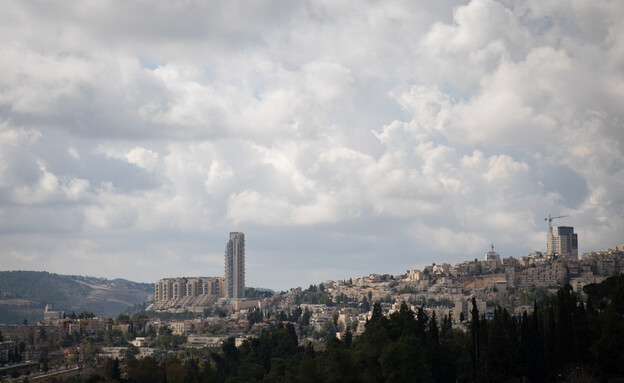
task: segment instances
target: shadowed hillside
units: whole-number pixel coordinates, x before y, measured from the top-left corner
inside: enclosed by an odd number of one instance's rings
[[[154,284],[138,283],[121,279],[109,280],[102,278],[59,275],[46,272],[24,271],[2,271],[0,275],[0,323],[14,324],[21,323],[25,319],[31,322],[43,319],[43,311],[46,304],[51,304],[54,310],[61,310],[67,313],[88,311],[100,316],[114,317],[129,307],[146,301],[149,295],[153,294]]]

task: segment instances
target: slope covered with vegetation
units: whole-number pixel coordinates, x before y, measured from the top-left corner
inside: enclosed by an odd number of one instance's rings
[[[60,310],[68,313],[75,312],[89,311],[101,316],[116,316],[129,306],[145,302],[149,294],[153,294],[153,284],[137,283],[121,279],[111,280],[91,277],[59,275],[46,272],[26,271],[1,271],[0,276],[0,323],[15,324],[22,323],[24,319],[30,322],[41,320],[43,316],[43,311],[46,304],[52,305],[54,310]]]

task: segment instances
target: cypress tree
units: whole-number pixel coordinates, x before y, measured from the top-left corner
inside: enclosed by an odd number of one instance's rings
[[[479,382],[478,375],[479,370],[478,365],[480,360],[479,355],[480,348],[479,319],[479,312],[477,308],[476,302],[476,298],[473,296],[472,300],[471,321],[470,326],[472,343],[472,347],[470,351],[472,358],[473,368],[473,376],[475,381]]]
[[[426,338],[426,354],[428,363],[431,367],[432,374],[435,381],[440,381],[443,374],[443,367],[441,363],[440,337],[435,312],[433,312],[428,324]]]

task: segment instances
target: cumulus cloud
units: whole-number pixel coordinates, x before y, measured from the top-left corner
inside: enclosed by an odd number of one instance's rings
[[[89,4],[8,2],[0,31],[7,41],[0,49],[0,242],[7,268],[47,268],[51,271],[120,276],[150,281],[184,273],[222,274],[219,257],[230,230],[247,232],[250,285],[284,288],[370,272],[398,273],[413,265],[478,258],[493,241],[503,256],[520,256],[545,247],[543,218],[550,213],[571,215],[564,223],[576,227],[582,251],[606,248],[620,243],[624,213],[624,146],[623,5],[611,2],[505,2],[489,0],[426,2],[372,2],[356,6],[341,2],[284,3],[267,0],[250,5],[235,1],[221,4],[141,2],[118,4]],[[141,270],[140,278],[126,273],[125,259]],[[276,278],[302,268],[301,280]]]

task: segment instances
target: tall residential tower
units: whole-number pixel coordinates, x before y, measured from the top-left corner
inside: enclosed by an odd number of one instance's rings
[[[230,232],[230,238],[225,249],[225,276],[226,294],[227,298],[245,298],[245,245],[244,234],[241,232]]]

